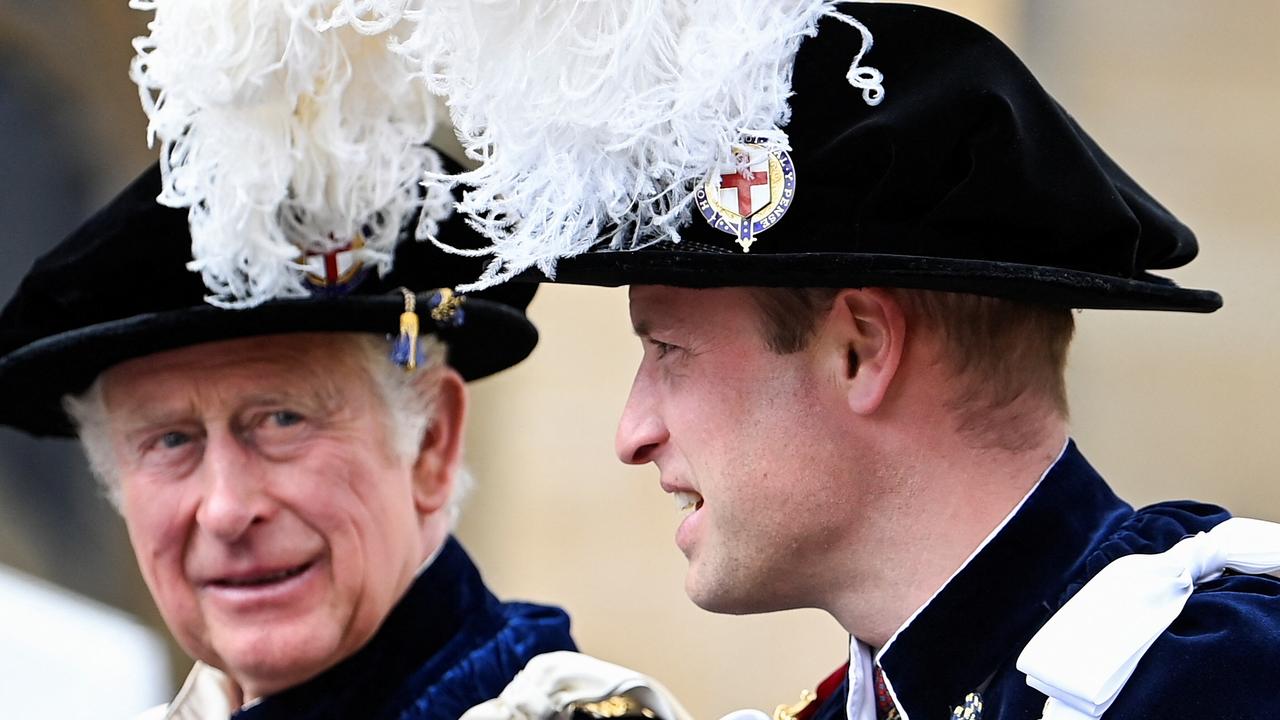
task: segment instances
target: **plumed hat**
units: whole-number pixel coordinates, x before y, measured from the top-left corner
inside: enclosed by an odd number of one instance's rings
[[[148,119],[148,140],[160,148],[161,204],[188,210],[192,264],[209,288],[209,302],[226,307],[247,307],[271,299],[308,296],[310,291],[297,261],[300,252],[336,250],[358,233],[364,238],[355,256],[387,272],[407,214],[419,214],[418,236],[429,237],[451,212],[454,198],[435,185],[423,194],[419,178],[443,170],[439,154],[427,144],[436,126],[437,102],[416,78],[414,65],[389,45],[406,22],[361,23],[350,0],[133,0],[131,7],[154,12],[147,36],[134,39],[136,54],[130,69]]]
[[[191,252],[187,212],[159,205],[160,171],[155,165],[33,266],[0,317],[0,422],[37,435],[70,435],[74,431],[60,404],[63,394],[83,391],[101,371],[125,360],[200,343],[251,336],[295,332],[363,332],[396,335],[407,301],[402,287],[424,291],[414,297],[422,333],[434,333],[449,344],[448,362],[469,380],[495,373],[525,359],[537,342],[537,332],[523,313],[536,288],[531,285],[510,284],[466,296],[457,307],[435,312],[446,298],[434,292],[479,273],[483,265],[476,259],[447,255],[428,243],[403,242],[396,248],[393,269],[382,276],[371,266],[361,267],[349,249],[311,256],[308,282],[316,294],[303,298],[283,298],[240,309],[219,308],[206,302],[207,289],[199,275],[188,270]],[[457,216],[441,224],[441,236],[476,245],[481,240]]]
[[[538,337],[524,313],[533,289],[512,286],[460,299],[447,289],[482,272],[480,260],[442,253],[428,242],[400,241],[415,234],[475,248],[482,240],[452,213],[453,199],[446,187],[420,185],[423,175],[456,172],[427,142],[435,126],[436,102],[415,76],[415,66],[390,45],[403,22],[365,22],[354,0],[134,0],[131,6],[155,12],[147,37],[138,38],[131,72],[149,120],[148,136],[161,147],[159,162],[33,267],[0,317],[0,421],[38,435],[73,432],[60,404],[63,394],[84,390],[101,371],[127,359],[209,341],[288,332],[351,331],[398,334],[397,361],[411,366],[417,358],[417,332],[433,332],[449,343],[449,363],[469,380],[509,367],[529,355]]]
[[[772,0],[731,10],[722,3],[658,3],[664,12],[644,14],[647,2],[560,3],[562,18],[537,3],[454,2],[439,5],[473,5],[446,23],[463,42],[447,54],[421,52],[437,90],[446,93],[459,136],[480,168],[451,179],[467,188],[460,206],[491,242],[489,269],[472,287],[488,286],[518,275],[597,285],[910,287],[983,294],[1069,307],[1212,311],[1222,304],[1216,292],[1182,288],[1152,272],[1186,265],[1198,252],[1195,237],[1098,147],[1004,44],[980,27],[951,13],[905,4]],[[514,32],[516,21],[549,22],[555,32]],[[483,27],[504,27],[513,40]]]

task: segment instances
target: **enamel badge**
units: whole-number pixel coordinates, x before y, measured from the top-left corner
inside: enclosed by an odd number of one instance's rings
[[[306,279],[315,295],[345,295],[355,288],[364,278],[367,273],[359,252],[364,246],[364,238],[358,235],[352,242],[330,251],[321,253],[315,252],[305,252],[301,261],[306,271]]]
[[[780,150],[771,151],[750,137],[745,144],[733,148],[735,166],[722,167],[694,192],[695,201],[702,215],[711,226],[726,233],[736,236],[737,242],[744,252],[749,252],[757,234],[775,225],[784,215],[794,199],[796,181],[795,170],[788,153]]]
[[[981,720],[983,712],[983,702],[981,696],[977,693],[970,693],[966,695],[963,704],[954,708],[951,715],[952,720]]]

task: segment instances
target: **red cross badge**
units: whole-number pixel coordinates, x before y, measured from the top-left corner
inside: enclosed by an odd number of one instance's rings
[[[744,252],[749,252],[757,234],[775,225],[788,210],[794,198],[796,178],[792,161],[785,151],[768,149],[755,138],[747,138],[743,145],[733,147],[734,166],[718,168],[695,192],[694,199],[703,217],[712,227],[737,237],[737,242]]]
[[[366,274],[364,264],[360,257],[359,251],[364,247],[364,238],[358,235],[352,242],[327,252],[306,252],[301,260],[306,272],[306,278],[314,294],[323,295],[344,295],[356,287]]]

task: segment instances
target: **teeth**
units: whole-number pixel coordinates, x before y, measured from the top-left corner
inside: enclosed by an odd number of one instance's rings
[[[698,493],[692,492],[677,491],[674,494],[676,505],[680,512],[685,513],[689,512],[697,508],[702,503],[702,498]]]

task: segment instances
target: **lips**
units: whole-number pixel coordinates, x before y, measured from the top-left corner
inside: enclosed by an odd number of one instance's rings
[[[679,512],[687,514],[700,508],[703,503],[702,495],[690,490],[673,491],[673,495]]]
[[[301,608],[310,606],[323,591],[321,566],[322,558],[314,558],[305,562],[290,565],[272,564],[216,571],[198,585],[201,600],[222,612],[242,616],[247,614],[293,612]]]
[[[690,558],[697,541],[704,516],[702,510],[704,501],[701,495],[695,492],[686,490],[675,492],[677,506],[684,515],[676,531],[675,543],[686,556]]]
[[[664,479],[660,484],[665,492],[672,494],[678,511],[684,516],[676,532],[676,544],[687,557],[695,544],[702,518],[701,510],[704,504],[704,499],[700,493],[687,486],[679,485]]]
[[[268,586],[286,581],[307,571],[313,565],[312,561],[277,570],[253,570],[215,578],[208,581],[206,585],[217,588],[251,588]]]

